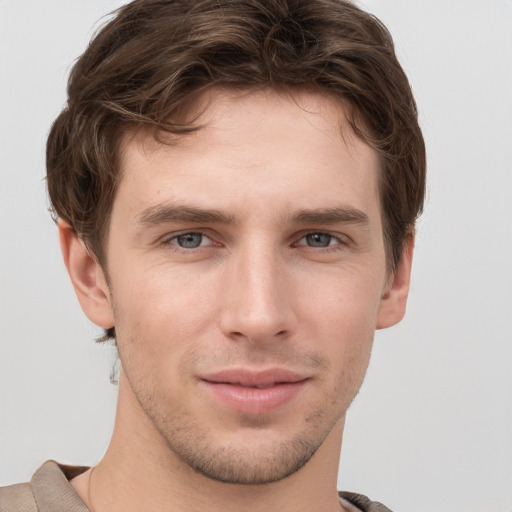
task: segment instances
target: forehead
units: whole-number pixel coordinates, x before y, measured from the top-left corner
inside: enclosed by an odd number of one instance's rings
[[[131,213],[159,201],[201,201],[206,208],[238,208],[240,214],[249,214],[254,203],[271,205],[276,214],[278,204],[284,214],[289,209],[331,207],[347,201],[359,209],[379,211],[378,177],[380,165],[377,153],[354,134],[347,120],[347,109],[341,102],[322,94],[309,92],[281,93],[268,89],[254,92],[238,92],[222,89],[213,89],[199,96],[188,109],[188,117],[194,119],[199,129],[191,134],[169,137],[168,144],[157,141],[149,131],[143,130],[125,136],[121,158],[121,181],[117,196],[128,196]]]

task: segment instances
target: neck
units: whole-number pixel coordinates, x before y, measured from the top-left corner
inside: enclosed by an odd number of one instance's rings
[[[71,483],[92,512],[133,512],[143,510],[150,512],[188,512],[204,509],[213,512],[229,512],[243,510],[250,512],[304,512],[313,510],[321,512],[333,512],[341,509],[336,490],[338,468],[343,426],[343,418],[339,421],[307,464],[297,472],[279,481],[267,484],[251,485],[228,484],[211,479],[195,471],[179,458],[167,445],[152,423],[141,409],[125,379],[121,378],[116,423],[110,445],[103,459],[94,468],[94,472],[82,475]]]

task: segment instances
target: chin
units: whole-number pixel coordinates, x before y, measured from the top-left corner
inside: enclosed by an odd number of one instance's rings
[[[261,485],[276,482],[284,479],[295,473],[305,466],[314,455],[321,443],[315,443],[309,442],[297,436],[291,440],[278,446],[272,445],[253,447],[249,450],[227,446],[222,446],[215,450],[210,449],[200,452],[199,447],[195,450],[186,450],[180,457],[195,471],[212,480],[225,483],[241,485]]]

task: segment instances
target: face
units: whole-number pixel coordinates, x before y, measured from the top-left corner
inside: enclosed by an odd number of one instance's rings
[[[143,132],[126,137],[122,162],[122,177],[113,208],[107,249],[109,286],[105,307],[113,314],[123,372],[122,385],[134,408],[142,411],[155,438],[164,443],[169,455],[215,480],[237,483],[262,483],[281,479],[300,469],[340,424],[364,377],[375,329],[382,321],[392,286],[387,275],[378,190],[379,161],[375,152],[352,134],[345,121],[342,106],[327,97],[308,93],[296,94],[291,98],[268,90],[243,95],[215,89],[203,98],[202,128],[170,145],[162,145]]]

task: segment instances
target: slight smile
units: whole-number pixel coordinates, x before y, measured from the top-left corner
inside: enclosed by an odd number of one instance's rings
[[[232,369],[224,370],[210,374],[201,378],[200,381],[207,391],[217,399],[231,408],[243,413],[254,414],[262,414],[281,407],[293,399],[302,389],[310,378],[282,368],[274,368],[269,370],[259,371],[251,371],[243,369]]]

